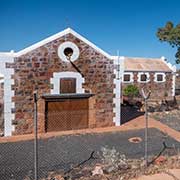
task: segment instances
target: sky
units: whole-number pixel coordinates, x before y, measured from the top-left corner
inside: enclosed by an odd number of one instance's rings
[[[138,57],[158,57],[165,56],[173,65],[174,63],[176,49],[171,47],[169,44],[160,42],[156,36],[157,29],[164,26],[167,21],[172,21],[175,25],[180,22],[180,0],[63,0],[0,0],[0,52],[9,51],[11,50],[18,51],[63,30],[69,26],[102,49],[112,55],[116,55],[118,49],[121,56]]]

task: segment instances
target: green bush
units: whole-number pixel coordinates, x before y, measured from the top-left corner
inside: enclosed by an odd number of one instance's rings
[[[139,94],[139,90],[137,86],[133,85],[128,85],[124,90],[123,95],[130,97],[137,97]]]

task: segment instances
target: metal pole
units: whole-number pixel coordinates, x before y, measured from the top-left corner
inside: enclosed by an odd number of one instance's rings
[[[147,104],[147,100],[145,97],[145,154],[146,168],[148,165],[148,119]]]
[[[142,95],[144,99],[145,105],[145,163],[147,168],[148,164],[148,115],[147,104],[147,100],[150,98],[151,92],[150,90],[147,95],[145,93],[143,88],[140,90],[142,91]]]
[[[37,180],[38,180],[38,130],[37,115],[37,104],[38,96],[37,92],[34,92],[34,179]]]

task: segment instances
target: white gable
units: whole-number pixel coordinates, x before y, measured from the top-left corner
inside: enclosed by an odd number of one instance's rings
[[[97,51],[99,52],[108,58],[111,59],[111,56],[107,53],[101,49],[96,46],[96,45],[92,43],[88,40],[70,28],[68,28],[64,30],[43,40],[37,43],[22,50],[16,53],[13,54],[17,57],[18,57],[31,51],[52,41],[61,37],[70,33],[71,34],[73,35],[93,48]]]

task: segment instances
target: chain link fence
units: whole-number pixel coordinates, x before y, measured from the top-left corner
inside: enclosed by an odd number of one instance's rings
[[[94,167],[96,163],[101,163],[103,158],[103,148],[110,149],[115,149],[119,154],[123,155],[128,159],[137,159],[144,158],[144,129],[138,129],[140,130],[106,132],[102,133],[90,133],[66,135],[57,136],[56,132],[54,137],[52,136],[48,138],[38,138],[36,143],[34,143],[34,139],[22,141],[14,142],[0,143],[0,179],[5,180],[35,180],[35,177],[39,180],[48,179],[48,176],[54,173],[67,175],[72,174],[73,169],[80,167],[90,166]],[[50,103],[46,104],[46,131],[49,133],[69,130],[84,129],[88,127],[88,119],[89,113],[87,110],[87,102],[85,100],[80,103],[75,101],[67,101],[61,106],[57,103]],[[179,142],[168,136],[157,129],[153,128],[149,128],[148,135],[148,156],[151,157],[151,161],[161,155],[165,155],[169,156],[179,154]],[[137,108],[122,106],[122,118],[124,123],[142,114]],[[77,174],[73,174],[73,178],[76,179],[81,178]],[[37,177],[34,176],[36,171]],[[133,141],[132,138],[136,138]]]

